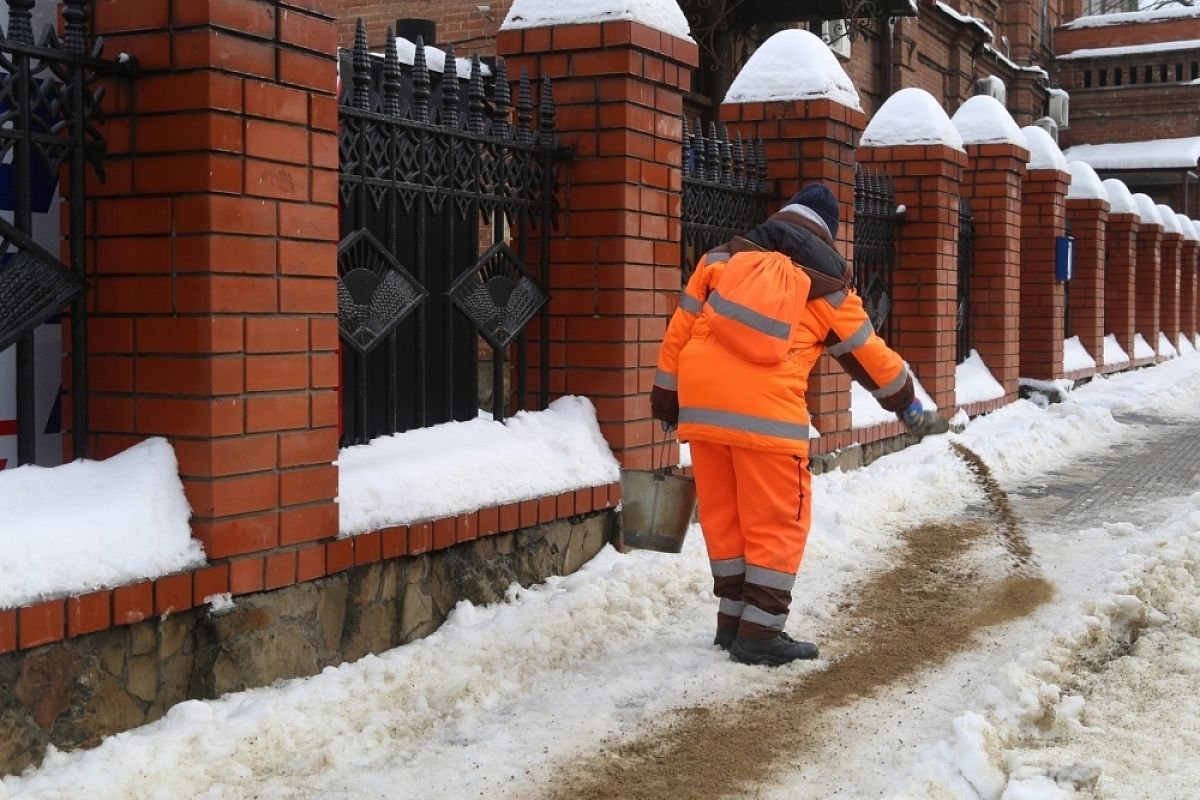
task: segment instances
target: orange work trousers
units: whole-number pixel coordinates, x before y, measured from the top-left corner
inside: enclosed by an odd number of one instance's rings
[[[790,603],[791,589],[804,552],[811,521],[811,478],[807,457],[784,455],[694,440],[689,443],[697,492],[698,513],[714,577],[714,593],[722,599],[717,624],[722,627],[740,626],[740,635],[764,639],[782,630]]]
[[[691,441],[690,448],[697,492],[698,512],[710,559],[714,561],[743,557],[747,564],[794,575],[799,570],[811,522],[811,477],[807,458],[752,450],[700,441]]]

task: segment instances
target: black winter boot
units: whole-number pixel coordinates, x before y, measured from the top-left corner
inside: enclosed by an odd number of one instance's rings
[[[728,650],[733,643],[737,635],[737,627],[725,627],[717,626],[716,633],[714,639],[713,644],[724,650]]]
[[[787,634],[782,632],[774,638],[765,640],[751,639],[739,636],[735,639],[729,649],[732,660],[746,664],[777,666],[790,663],[796,660],[807,660],[816,659],[819,653],[817,646],[811,643],[794,640]]]

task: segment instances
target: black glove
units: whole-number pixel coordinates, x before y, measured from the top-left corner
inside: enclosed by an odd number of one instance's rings
[[[911,404],[901,412],[898,415],[909,431],[920,438],[930,435],[945,434],[949,429],[949,423],[935,410],[924,410],[920,401],[914,398]]]
[[[678,397],[677,392],[655,385],[652,389],[650,401],[651,405],[652,417],[672,426],[677,425],[679,412]]]

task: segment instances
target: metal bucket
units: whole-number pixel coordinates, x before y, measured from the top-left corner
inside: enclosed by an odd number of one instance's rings
[[[695,483],[692,477],[672,473],[669,468],[652,470],[624,470],[621,477],[622,495],[621,499],[622,543],[629,547],[671,553],[680,552],[693,515],[696,499]]]

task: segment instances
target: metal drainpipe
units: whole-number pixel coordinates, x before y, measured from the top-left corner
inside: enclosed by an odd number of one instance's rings
[[[885,22],[886,31],[883,37],[883,51],[881,60],[882,84],[882,98],[884,102],[894,93],[894,53],[895,17],[889,15]]]

